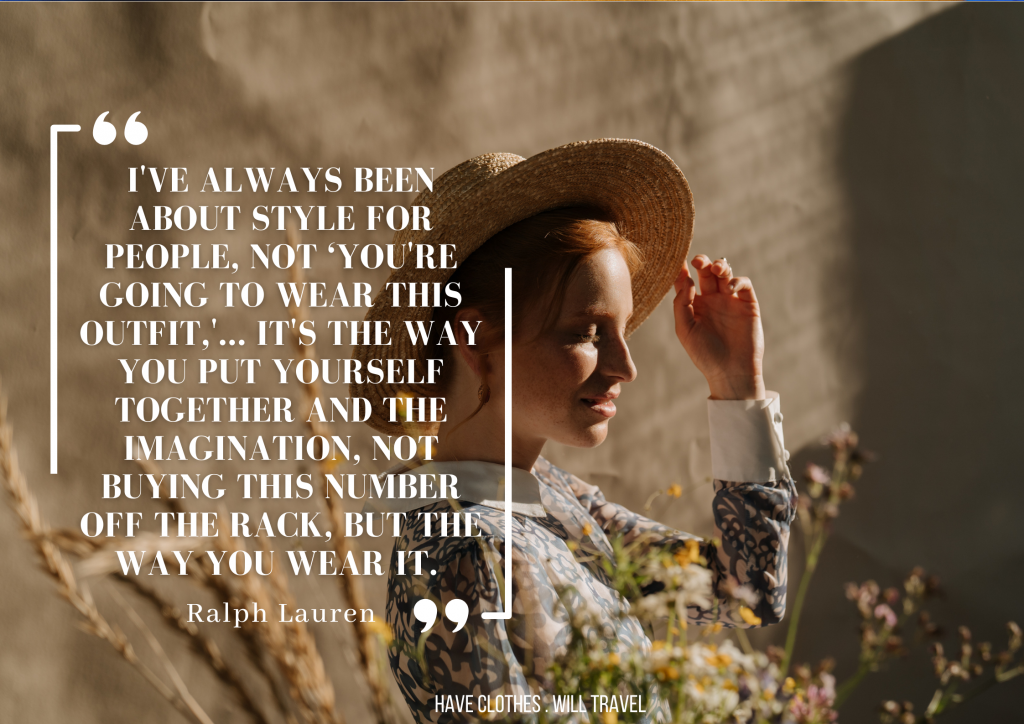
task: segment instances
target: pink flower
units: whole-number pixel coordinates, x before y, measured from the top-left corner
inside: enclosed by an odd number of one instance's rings
[[[879,604],[874,610],[874,615],[876,619],[884,620],[889,628],[895,627],[897,623],[897,618],[895,614],[889,606],[885,604]]]
[[[831,475],[827,470],[820,466],[813,463],[808,463],[806,469],[806,476],[809,481],[820,484],[827,484],[831,482]]]

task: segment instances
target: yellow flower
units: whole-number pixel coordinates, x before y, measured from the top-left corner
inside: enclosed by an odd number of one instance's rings
[[[608,711],[603,713],[602,714],[602,724],[617,724],[618,720],[618,713],[615,711]]]
[[[774,691],[770,690],[764,690],[761,697],[768,701],[775,700],[775,695]]]
[[[714,634],[719,633],[724,627],[721,622],[715,622],[709,629],[710,634]]]
[[[716,668],[727,667],[732,661],[731,657],[727,654],[716,654],[705,657],[707,664]]]
[[[578,544],[574,541],[567,541],[566,546],[570,552],[574,552],[578,549]]]
[[[593,531],[591,524],[585,523],[582,528],[582,532],[584,536],[590,536]]]
[[[760,625],[762,621],[760,617],[756,616],[751,609],[745,606],[739,606],[739,612],[741,617],[748,625],[755,626]]]
[[[652,650],[657,651],[662,650],[665,646],[665,641],[661,640],[657,640],[652,643]]]
[[[699,563],[701,559],[700,548],[700,542],[695,539],[689,539],[685,541],[685,550],[681,549],[677,550],[674,554],[674,559],[680,566],[684,566],[695,563]]]
[[[694,682],[693,686],[697,693],[698,694],[703,694],[704,692],[704,688],[700,683]]]
[[[724,689],[732,691],[738,691],[738,687],[734,682],[730,680],[726,680],[722,685]]]
[[[663,680],[665,679],[674,680],[679,679],[679,670],[674,666],[665,666],[656,670],[658,677]]]
[[[613,652],[608,655],[608,664],[611,666],[617,666],[621,663],[621,659],[619,653]]]
[[[787,677],[784,682],[782,689],[784,694],[791,694],[795,690],[796,684],[795,680],[791,677]]]
[[[682,488],[680,484],[674,483],[667,488],[666,493],[669,497],[677,498],[681,497],[682,492]]]
[[[384,620],[375,619],[371,621],[364,623],[371,631],[379,636],[383,640],[386,645],[390,645],[393,640],[393,634],[390,627]]]

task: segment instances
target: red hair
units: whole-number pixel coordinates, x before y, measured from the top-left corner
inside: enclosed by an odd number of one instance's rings
[[[459,308],[437,307],[432,319],[440,325],[453,321],[460,308],[476,308],[491,329],[485,337],[478,337],[478,348],[487,351],[499,343],[504,334],[504,268],[513,268],[512,339],[521,338],[526,317],[546,303],[547,307],[538,334],[549,328],[558,318],[568,285],[581,263],[602,250],[613,248],[621,253],[632,277],[643,263],[640,249],[621,234],[613,221],[596,208],[572,207],[544,212],[510,226],[493,236],[463,262],[449,280],[459,283],[462,302]],[[444,370],[451,369],[452,346],[437,345],[426,351],[425,357],[437,357],[445,360]],[[440,383],[443,389],[451,375],[442,375]]]

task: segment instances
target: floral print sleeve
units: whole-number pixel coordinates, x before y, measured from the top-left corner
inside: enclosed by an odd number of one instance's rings
[[[780,622],[785,612],[788,569],[788,543],[791,524],[795,516],[797,495],[793,482],[788,479],[766,483],[731,482],[716,480],[713,507],[715,530],[713,537],[700,543],[701,552],[714,576],[714,589],[720,600],[748,599],[753,614],[763,626]],[[642,538],[654,545],[675,546],[697,537],[673,529],[607,500],[597,487],[589,484],[542,459],[537,466],[553,483],[571,491],[608,535],[623,535],[626,543]],[[723,607],[709,610],[691,607],[689,619],[697,623],[720,621],[726,625],[749,627],[755,619],[742,617],[737,607]]]

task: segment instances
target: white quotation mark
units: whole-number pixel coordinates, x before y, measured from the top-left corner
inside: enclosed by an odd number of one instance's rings
[[[452,632],[459,632],[467,622],[469,613],[468,606],[466,602],[460,599],[453,599],[445,606],[445,614],[448,619],[458,625]]]
[[[96,142],[102,145],[110,145],[116,138],[117,134],[116,127],[105,119],[109,112],[103,112],[95,121],[93,129],[93,136]],[[129,119],[124,128],[124,137],[132,145],[140,145],[145,142],[148,137],[148,129],[144,124],[136,120],[142,111],[133,114]]]
[[[125,126],[124,133],[125,138],[130,144],[138,146],[145,142],[148,136],[148,130],[146,126],[140,122],[136,120],[141,112],[135,112],[129,119]]]
[[[93,136],[96,142],[102,145],[109,145],[115,140],[117,133],[116,128],[109,122],[105,120],[109,112],[103,112],[96,120],[93,129]]]
[[[421,599],[414,605],[413,612],[415,619],[424,624],[423,634],[428,631],[436,624],[438,612],[437,607],[430,599]],[[453,599],[445,606],[445,616],[457,625],[453,632],[461,630],[468,621],[469,611],[467,603],[460,599]]]

